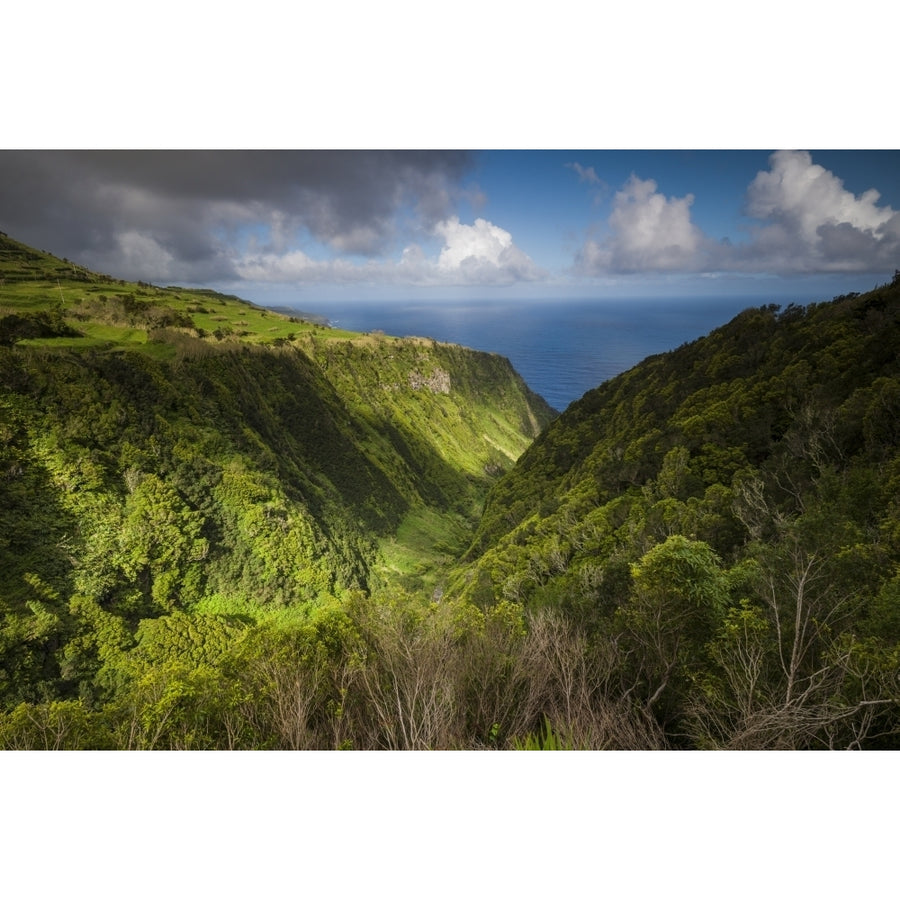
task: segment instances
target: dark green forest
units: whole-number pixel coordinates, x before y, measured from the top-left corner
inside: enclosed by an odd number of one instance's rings
[[[461,596],[479,605],[503,599],[539,616],[560,619],[587,643],[598,670],[587,679],[584,713],[560,710],[553,722],[590,746],[616,741],[617,724],[591,718],[599,696],[617,715],[642,716],[661,746],[690,748],[791,749],[897,747],[900,689],[900,277],[891,285],[813,305],[749,309],[709,336],[647,361],[585,395],[539,437],[510,473],[492,489],[478,532],[453,583]]]
[[[900,746],[900,282],[806,307],[749,309],[705,338],[655,357],[593,390],[558,417],[503,358],[433,341],[338,331],[311,317],[283,315],[228,295],[115,280],[1,236],[0,264],[0,748],[9,749],[882,749]]]

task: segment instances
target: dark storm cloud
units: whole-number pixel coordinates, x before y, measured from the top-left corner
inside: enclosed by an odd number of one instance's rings
[[[236,227],[263,225],[269,249],[280,250],[301,230],[342,253],[372,255],[387,248],[393,238],[397,211],[408,205],[421,229],[429,230],[449,213],[457,184],[471,163],[464,152],[414,151],[234,151],[0,151],[0,228],[22,240],[124,276],[196,280],[224,279],[235,275],[233,241]]]

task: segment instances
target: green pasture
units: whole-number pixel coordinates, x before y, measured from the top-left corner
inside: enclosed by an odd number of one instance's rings
[[[284,343],[311,336],[325,341],[355,339],[360,335],[263,308],[237,297],[208,290],[157,286],[140,282],[125,281],[94,273],[80,266],[28,248],[0,235],[0,318],[9,314],[25,315],[48,311],[59,312],[66,324],[81,333],[82,337],[60,336],[22,339],[21,345],[48,348],[82,348],[133,349],[158,357],[163,354],[155,344],[153,332],[158,324],[168,328],[174,324],[181,331],[211,342],[236,340],[255,344]]]

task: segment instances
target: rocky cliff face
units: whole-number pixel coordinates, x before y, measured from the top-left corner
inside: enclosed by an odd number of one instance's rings
[[[409,373],[408,382],[409,386],[414,390],[428,389],[433,393],[449,394],[451,387],[451,380],[449,372],[437,367],[430,376],[426,377],[416,370]]]

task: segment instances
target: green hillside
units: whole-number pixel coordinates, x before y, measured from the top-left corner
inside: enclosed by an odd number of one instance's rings
[[[441,590],[445,568],[468,544],[488,486],[512,463],[554,414],[502,358],[428,340],[353,334],[277,313],[216,293],[117,281],[2,237],[0,241],[0,651],[0,707],[28,715],[34,704],[73,703],[91,715],[121,693],[114,686],[151,623],[185,622],[192,634],[208,627],[250,632],[261,622],[301,623],[341,610],[357,598],[393,597],[407,590],[426,598]],[[117,659],[115,678],[103,673],[111,654]]]
[[[879,746],[897,742],[900,689],[900,278],[889,286],[805,307],[749,309],[707,337],[648,360],[588,393],[554,422],[491,491],[481,525],[454,582],[458,592],[482,605],[507,600],[532,609],[560,610],[599,646],[615,649],[615,690],[680,746],[777,747]]]
[[[900,284],[805,307],[749,309],[707,337],[651,359],[600,386],[556,417],[502,358],[424,339],[352,334],[215,293],[119,282],[0,236],[0,747],[8,749],[883,749],[900,747]]]
[[[125,471],[181,478],[172,485],[185,499],[237,461],[272,482],[276,495],[287,491],[301,518],[311,517],[332,586],[368,586],[376,572],[389,573],[393,565],[372,550],[364,563],[359,547],[380,541],[396,558],[398,531],[407,516],[438,515],[453,540],[460,540],[480,508],[486,486],[518,456],[553,413],[541,399],[530,392],[505,359],[425,340],[358,335],[269,311],[228,295],[115,281],[0,236],[0,348],[4,348],[5,386],[28,385],[8,399],[30,426],[98,464],[105,484],[120,482]],[[420,547],[405,567],[412,574],[434,568],[433,547]],[[178,462],[164,461],[157,446],[148,459],[148,441],[162,441],[181,448]],[[307,592],[286,590],[285,600],[308,599]],[[201,476],[211,464],[217,474]]]

